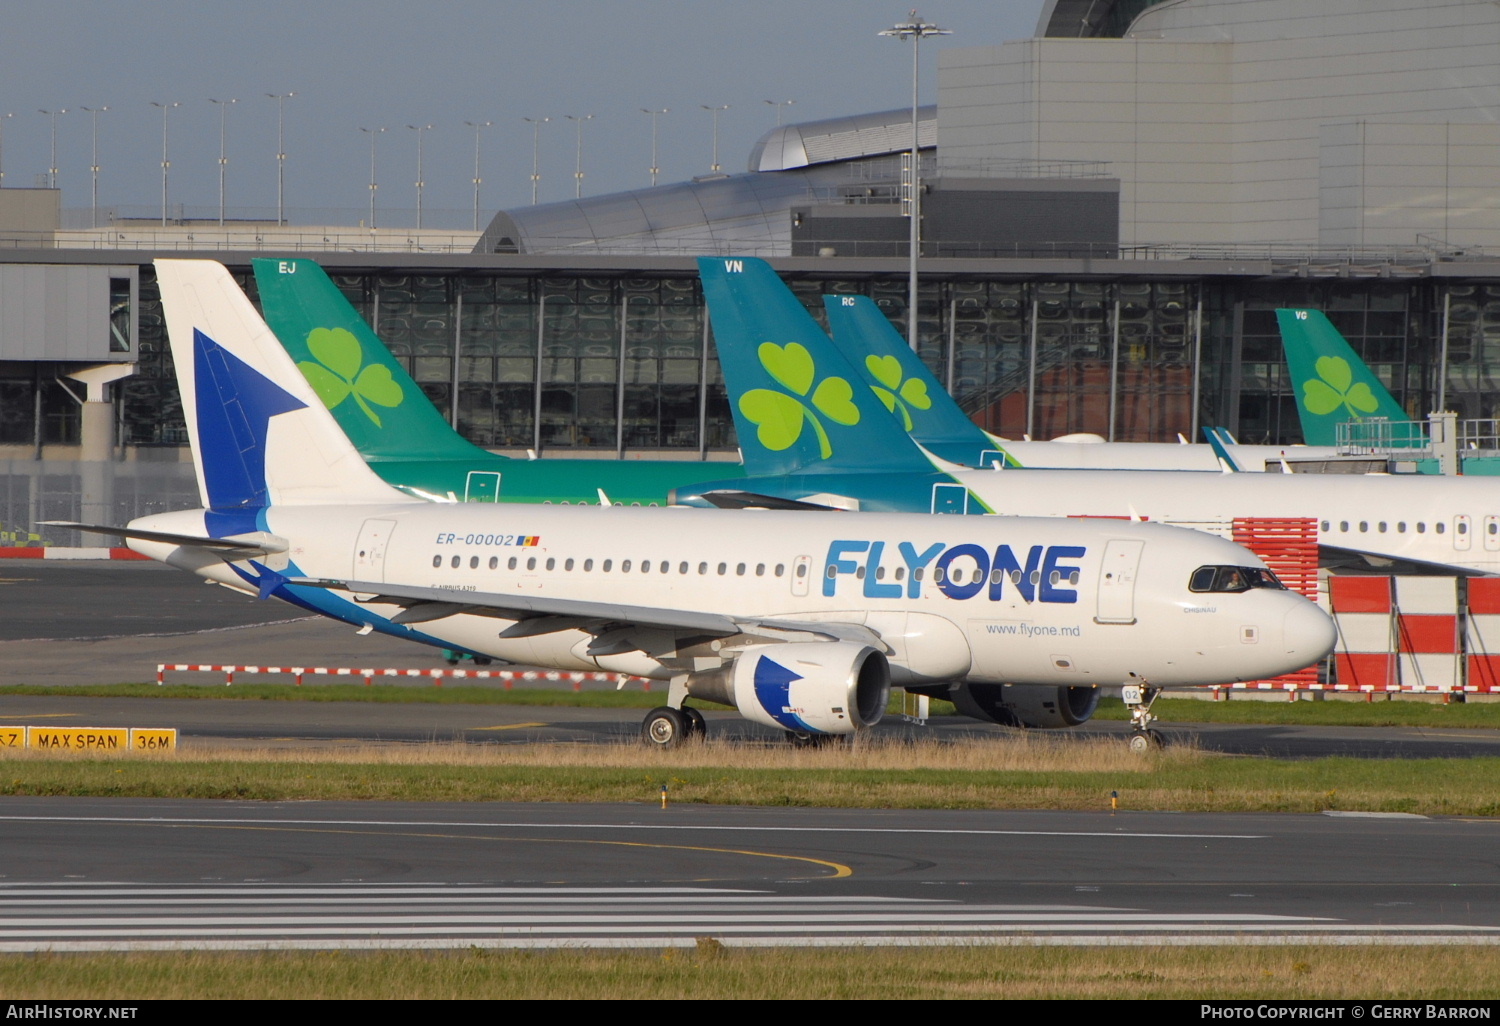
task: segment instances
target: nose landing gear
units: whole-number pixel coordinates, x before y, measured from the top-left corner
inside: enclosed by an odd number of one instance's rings
[[[1128,741],[1128,747],[1132,752],[1144,753],[1160,748],[1162,744],[1161,734],[1149,725],[1157,720],[1150,711],[1152,705],[1163,689],[1144,684],[1127,684],[1122,687],[1122,698],[1131,715],[1132,733]]]

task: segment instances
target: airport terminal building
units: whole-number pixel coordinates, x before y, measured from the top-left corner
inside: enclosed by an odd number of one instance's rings
[[[1220,424],[1248,442],[1301,440],[1273,311],[1281,305],[1322,308],[1415,418],[1443,405],[1467,419],[1500,416],[1492,375],[1500,371],[1500,87],[1500,7],[1475,0],[1326,0],[1315,8],[1283,0],[1051,0],[1032,39],[941,51],[938,104],[921,111],[922,252],[918,323],[921,355],[979,425],[1001,435],[1046,438],[1083,431],[1118,440],[1166,441]],[[910,111],[888,111],[780,127],[758,141],[743,172],[497,213],[483,232],[444,236],[323,226],[182,224],[61,230],[60,198],[50,190],[0,189],[0,461],[0,533],[48,516],[73,517],[89,487],[66,463],[112,463],[110,504],[130,515],[193,493],[151,260],[161,255],[219,259],[254,293],[249,260],[259,255],[321,262],[437,405],[471,441],[511,455],[733,458],[736,442],[693,259],[705,255],[766,256],[818,318],[824,292],[870,294],[904,333],[908,317],[903,149],[911,145]]]

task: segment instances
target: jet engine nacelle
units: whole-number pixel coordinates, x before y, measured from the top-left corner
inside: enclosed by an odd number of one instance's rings
[[[886,656],[870,646],[849,642],[809,642],[756,645],[744,649],[735,660],[729,678],[729,696],[742,716],[757,723],[805,734],[848,734],[880,722],[889,697],[891,675]],[[689,683],[689,691],[710,696],[707,688],[699,689]]]
[[[959,712],[971,717],[1016,727],[1051,729],[1075,726],[1088,721],[1096,710],[1100,694],[1099,689],[1092,687],[1047,686],[963,683],[949,694]]]

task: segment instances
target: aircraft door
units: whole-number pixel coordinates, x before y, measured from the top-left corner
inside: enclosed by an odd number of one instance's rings
[[[1139,564],[1145,542],[1138,540],[1113,539],[1107,543],[1101,567],[1097,596],[1096,622],[1102,624],[1132,624],[1136,622],[1134,610],[1134,595]]]
[[[471,471],[467,473],[464,502],[483,502],[494,503],[499,501],[501,486],[501,476],[500,472],[484,471]]]
[[[384,582],[384,558],[396,525],[394,520],[368,519],[362,526],[356,542],[354,565],[354,577],[359,580]]]
[[[1453,520],[1453,546],[1455,550],[1468,551],[1472,544],[1472,530],[1471,517],[1467,515],[1456,515]]]
[[[1483,535],[1484,549],[1491,551],[1500,551],[1500,516],[1488,515],[1484,517]]]
[[[812,558],[804,555],[796,557],[793,564],[791,578],[791,588],[793,596],[807,596],[809,592],[810,581],[812,574]]]
[[[967,512],[968,492],[966,487],[960,484],[933,484],[931,512],[935,514],[962,514]]]

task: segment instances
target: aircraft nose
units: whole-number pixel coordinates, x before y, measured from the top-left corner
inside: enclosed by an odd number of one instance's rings
[[[1294,656],[1299,667],[1308,666],[1324,658],[1334,647],[1336,640],[1336,631],[1333,619],[1310,601],[1303,601],[1286,613],[1283,623],[1283,638],[1289,656]]]

